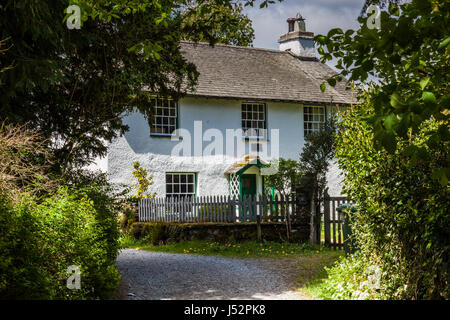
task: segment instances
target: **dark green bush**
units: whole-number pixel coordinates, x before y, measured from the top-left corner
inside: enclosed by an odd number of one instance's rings
[[[131,225],[138,220],[138,216],[134,207],[130,204],[124,204],[122,208],[120,217],[119,218],[120,229],[121,229],[123,233],[128,233]]]
[[[110,298],[117,287],[120,276],[112,263],[117,253],[115,235],[109,233],[113,228],[113,214],[100,205],[101,199],[93,201],[83,192],[74,192],[62,187],[57,193],[40,202],[34,197],[24,194],[20,195],[20,201],[14,203],[6,196],[0,194],[0,298],[5,299],[83,299]],[[67,269],[71,264],[81,268],[81,290],[71,290],[66,287]],[[99,206],[95,207],[95,201]]]
[[[364,104],[350,108],[343,118],[343,129],[338,136],[337,156],[339,165],[345,171],[344,190],[350,198],[357,202],[359,210],[354,214],[352,228],[364,259],[381,269],[381,298],[394,299],[446,299],[450,298],[448,261],[450,245],[450,207],[448,183],[444,186],[433,178],[436,169],[448,166],[448,144],[442,142],[424,143],[429,134],[437,130],[438,124],[431,120],[416,133],[410,132],[408,141],[399,140],[396,153],[391,154],[375,147],[370,124],[366,122],[374,113],[370,105]],[[415,157],[416,150],[422,150],[424,158]]]
[[[120,236],[119,221],[118,213],[130,207],[130,203],[125,196],[129,191],[127,187],[121,186],[116,187],[109,183],[105,173],[98,173],[85,170],[77,170],[72,172],[70,176],[66,177],[63,183],[71,186],[72,190],[78,190],[90,199],[95,209],[95,217],[98,223],[99,231],[103,237],[101,239],[106,241],[109,263],[114,263],[118,253],[119,245],[118,240]]]
[[[175,242],[179,241],[179,237],[183,227],[176,223],[172,223],[156,222],[157,223],[138,224],[134,224],[135,228],[132,228],[131,234],[137,239],[141,239],[146,241],[150,244],[155,245],[166,244],[170,242]]]

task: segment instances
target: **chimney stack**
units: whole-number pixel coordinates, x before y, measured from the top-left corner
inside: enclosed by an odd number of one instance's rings
[[[296,18],[291,18],[287,19],[288,27],[288,33],[282,35],[278,41],[280,45],[279,44],[279,49],[282,51],[290,50],[293,54],[300,56],[307,57],[315,57],[314,33],[306,31],[304,19],[299,12],[296,16]]]

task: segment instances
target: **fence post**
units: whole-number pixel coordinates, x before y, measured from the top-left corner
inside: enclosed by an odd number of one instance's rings
[[[312,228],[313,226],[312,235],[312,242],[315,244],[320,244],[321,240],[321,220],[320,203],[317,198],[319,197],[314,197],[312,202],[313,206],[312,211],[313,211],[312,220]]]
[[[261,223],[261,217],[260,215],[256,215],[257,234],[257,240],[260,244],[262,242],[262,238]]]
[[[236,221],[237,214],[236,201],[235,202],[236,198],[235,196],[232,196],[230,202],[230,206],[231,210],[230,215],[230,222],[235,223]]]
[[[290,242],[291,240],[291,224],[290,220],[289,203],[289,197],[288,195],[284,196],[282,194],[281,200],[282,198],[282,208],[284,208],[285,218],[286,229],[287,237],[287,241]]]
[[[328,246],[331,244],[330,222],[330,197],[328,193],[328,188],[326,188],[324,194],[324,229],[325,245]]]

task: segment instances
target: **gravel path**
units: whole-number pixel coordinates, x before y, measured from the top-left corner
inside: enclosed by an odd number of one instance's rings
[[[297,293],[291,291],[283,278],[275,273],[261,267],[254,261],[247,260],[183,254],[174,254],[151,252],[140,250],[127,249],[121,251],[116,264],[122,276],[123,281],[121,293],[122,299],[140,300],[145,299],[151,300],[206,299],[212,300],[217,299],[272,299],[276,300],[293,299],[302,299]]]

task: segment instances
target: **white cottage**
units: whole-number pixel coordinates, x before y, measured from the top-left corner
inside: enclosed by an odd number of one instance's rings
[[[107,170],[112,183],[135,184],[135,179],[132,174],[133,162],[137,161],[153,175],[154,183],[152,189],[158,196],[176,197],[184,195],[227,195],[262,194],[264,186],[264,175],[269,174],[274,167],[268,169],[263,166],[278,157],[297,160],[309,132],[317,130],[331,111],[351,103],[351,93],[345,90],[345,83],[338,84],[335,88],[327,87],[326,92],[321,92],[320,85],[326,78],[335,73],[330,67],[319,62],[315,55],[313,38],[314,34],[306,31],[302,17],[299,13],[296,18],[288,19],[289,31],[279,38],[280,50],[273,50],[217,44],[213,47],[205,43],[182,42],[181,46],[184,56],[196,65],[200,74],[197,89],[178,101],[156,96],[152,101],[155,116],[150,126],[142,114],[136,112],[125,116],[123,120],[131,129],[109,145]],[[330,194],[340,194],[338,170],[334,166],[329,175]]]

